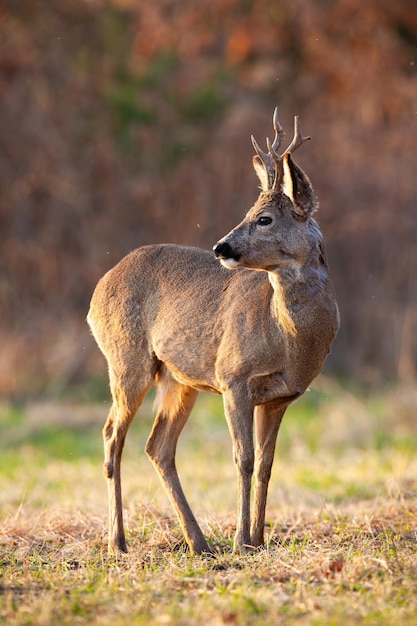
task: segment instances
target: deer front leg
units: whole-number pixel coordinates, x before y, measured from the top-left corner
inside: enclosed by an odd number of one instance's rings
[[[276,441],[282,418],[285,412],[285,408],[279,407],[272,405],[259,405],[255,407],[255,425],[256,441],[255,464],[255,482],[254,511],[251,532],[251,543],[255,548],[264,544],[264,536],[265,514],[268,488],[274,456]]]
[[[232,439],[234,460],[237,473],[237,524],[234,542],[234,551],[244,553],[251,550],[250,523],[250,499],[251,485],[254,463],[253,428],[253,407],[248,397],[241,397],[230,392],[223,395],[225,414]]]

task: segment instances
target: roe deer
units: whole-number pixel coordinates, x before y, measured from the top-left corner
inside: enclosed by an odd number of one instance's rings
[[[272,144],[267,140],[268,153],[263,152],[252,137],[255,153],[253,164],[261,183],[261,194],[243,221],[214,246],[214,254],[200,249],[169,244],[144,246],[130,253],[100,280],[93,294],[88,319],[93,335],[107,360],[113,404],[103,430],[105,459],[104,468],[109,494],[109,550],[127,551],[123,523],[120,467],[123,446],[129,426],[140,404],[153,384],[157,386],[157,414],[146,449],[176,512],[191,553],[207,553],[211,550],[187,502],[176,470],[175,455],[178,438],[188,418],[200,390],[222,393],[226,418],[231,435],[238,482],[237,526],[233,548],[243,552],[263,544],[266,500],[277,435],[286,407],[303,393],[321,369],[339,326],[339,314],[328,270],[322,234],[312,215],[316,205],[310,181],[292,159],[293,152],[308,139],[302,136],[296,116],[293,142],[282,154],[277,153],[284,135],[275,110],[273,117],[275,138]],[[251,523],[250,503],[251,479],[255,467],[254,511]]]

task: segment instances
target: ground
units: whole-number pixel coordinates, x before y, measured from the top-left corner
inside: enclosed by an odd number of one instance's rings
[[[232,554],[236,491],[230,440],[222,415],[220,398],[203,394],[180,441],[178,451],[178,466],[187,496],[207,538],[217,553],[216,558],[190,556],[166,497],[143,450],[152,421],[151,402],[142,408],[129,434],[123,465],[124,504],[129,554],[117,558],[106,553],[106,488],[101,469],[101,430],[109,403],[68,402],[33,404],[17,409],[5,404],[0,410],[2,437],[0,443],[0,623],[21,625],[90,624],[141,624],[206,625],[335,624],[414,625],[417,608],[417,442],[413,420],[417,404],[417,393],[410,389],[392,389],[369,393],[348,391],[322,378],[311,392],[289,409],[280,433],[269,495],[265,547],[245,557]]]

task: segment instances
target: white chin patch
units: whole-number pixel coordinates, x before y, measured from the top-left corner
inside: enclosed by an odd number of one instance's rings
[[[239,262],[232,258],[228,258],[230,259],[220,259],[221,264],[226,268],[229,269],[233,269],[239,266]]]

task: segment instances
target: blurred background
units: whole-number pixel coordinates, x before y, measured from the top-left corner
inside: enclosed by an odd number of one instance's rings
[[[325,370],[329,375],[371,386],[385,382],[411,383],[417,376],[417,14],[415,0],[210,0],[157,0],[138,2],[131,0],[3,0],[0,12],[0,394],[7,398],[59,395],[74,386],[100,378],[106,381],[104,360],[90,336],[85,321],[91,294],[100,276],[132,248],[155,242],[172,242],[209,248],[244,216],[257,197],[257,180],[252,168],[251,133],[263,147],[265,135],[272,136],[271,115],[276,104],[290,141],[294,114],[301,115],[301,128],[314,139],[297,153],[297,160],[311,179],[320,202],[317,218],[324,233],[343,323]]]

